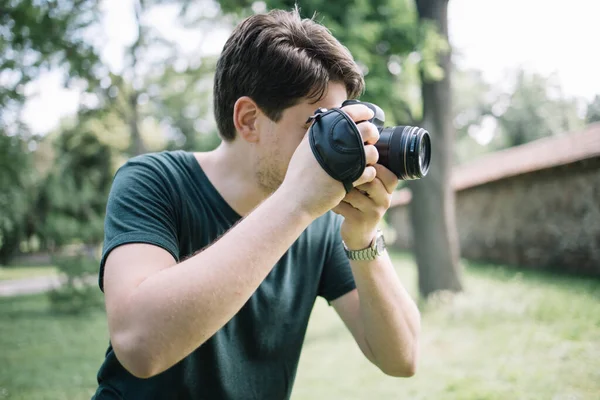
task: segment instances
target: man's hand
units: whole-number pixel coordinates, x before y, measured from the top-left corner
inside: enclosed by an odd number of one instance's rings
[[[368,169],[371,165],[375,170],[375,178],[367,182],[361,182],[353,188],[333,210],[345,218],[341,228],[342,239],[351,250],[359,250],[368,247],[375,236],[377,226],[390,205],[392,194],[398,183],[398,179],[394,173],[382,165],[377,163],[379,155],[374,145],[379,139],[379,132],[376,126],[366,121],[358,124],[359,131],[365,144],[365,150]]]
[[[357,288],[332,302],[334,307],[354,337],[365,356],[387,374],[392,376],[407,377],[415,374],[418,355],[418,337],[420,329],[420,314],[414,302],[399,280],[388,254],[372,260],[366,261],[351,260],[350,264]],[[382,165],[377,164],[378,154],[374,145],[380,137],[376,126],[368,122],[360,122],[358,127],[365,144],[365,153],[368,167],[374,170],[375,176],[372,180],[365,182],[357,182],[333,210],[344,217],[341,229],[341,236],[348,248],[358,250],[368,247],[375,236],[377,227],[391,203],[392,194],[398,183],[398,179],[394,173]]]
[[[375,236],[376,229],[381,219],[390,206],[391,202],[392,194],[398,183],[398,179],[395,174],[381,164],[375,164],[376,176],[373,181],[358,186],[348,193],[333,211],[345,217],[341,230],[342,238],[348,247],[353,250],[358,250],[368,247]]]
[[[327,174],[315,157],[309,143],[308,131],[304,138],[292,156],[284,181],[278,191],[284,191],[286,196],[294,199],[299,208],[305,211],[314,218],[319,216],[335,207],[344,197],[346,193],[343,184]],[[367,166],[358,180],[352,184],[357,187],[373,180],[377,174],[374,165],[378,159],[378,154],[374,144],[379,139],[379,132],[374,124],[366,122],[360,122],[357,126],[365,145],[364,149]],[[365,121],[373,117],[373,111],[363,104],[354,104],[341,108],[354,122]]]

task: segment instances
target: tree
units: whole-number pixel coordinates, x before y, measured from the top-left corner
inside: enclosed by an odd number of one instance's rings
[[[30,153],[27,149],[27,143],[18,136],[9,136],[0,134],[0,259],[0,265],[7,264],[11,257],[18,251],[20,242],[26,233],[25,223],[29,202],[32,196],[31,192],[33,187],[30,172],[32,168],[32,158]]]
[[[25,85],[37,77],[41,72],[54,68],[63,68],[65,72],[65,85],[76,79],[94,80],[99,72],[98,67],[99,58],[91,44],[83,39],[83,31],[97,21],[98,14],[98,2],[94,0],[60,1],[47,1],[16,0],[3,2],[0,6],[0,70],[3,74],[3,82],[0,94],[0,121],[7,122],[6,111],[16,116],[15,107],[23,103]]]
[[[297,3],[303,17],[315,17],[316,21],[326,26],[340,42],[349,49],[365,76],[366,90],[361,99],[379,105],[386,114],[386,126],[409,122],[419,118],[421,111],[418,96],[418,65],[427,58],[421,55],[436,44],[435,37],[430,35],[424,35],[417,25],[416,11],[412,0],[350,0],[341,7],[338,3],[324,0],[270,0],[265,2],[268,9],[279,9],[292,10]],[[219,0],[223,11],[243,17],[252,13],[253,0]],[[434,66],[428,64],[428,71],[435,73]]]
[[[137,0],[133,2],[137,37],[125,50],[124,69],[111,72],[97,54],[103,43],[99,42],[100,14],[97,0],[38,1],[28,0],[15,0],[0,4],[0,61],[2,85],[0,91],[0,262],[6,263],[15,251],[40,238],[42,248],[54,247],[75,241],[98,242],[105,205],[105,181],[126,158],[143,152],[179,148],[201,150],[214,148],[219,141],[211,119],[212,110],[210,96],[215,61],[198,51],[184,52],[180,43],[167,39],[157,27],[149,23],[148,15],[161,7],[179,8],[181,12],[177,19],[177,28],[207,39],[212,28],[226,25],[213,1],[193,2],[186,0]],[[43,137],[32,135],[21,118],[21,111],[26,99],[27,85],[46,71],[63,72],[65,86],[75,85],[81,92],[78,114],[64,120],[61,127]]]
[[[454,162],[455,166],[469,161],[493,150],[487,145],[491,139],[488,135],[490,126],[496,130],[497,122],[492,111],[496,97],[496,88],[486,82],[481,71],[471,69],[463,70],[454,66],[452,73],[452,116],[455,129]]]
[[[600,95],[596,95],[593,101],[588,105],[586,115],[586,123],[600,122]]]
[[[562,134],[581,128],[584,122],[578,115],[576,100],[565,97],[559,84],[550,77],[545,77],[535,73],[529,73],[523,70],[517,70],[514,77],[515,83],[513,91],[503,99],[499,98],[497,103],[502,101],[509,106],[495,114],[499,124],[501,141],[497,147],[502,148],[516,146],[544,137]]]
[[[154,150],[147,137],[157,134],[165,136],[166,149],[205,150],[214,148],[219,141],[212,118],[211,96],[212,92],[212,79],[216,58],[203,55],[200,48],[187,55],[181,44],[165,36],[164,32],[149,23],[147,16],[166,6],[178,8],[177,29],[184,29],[206,40],[210,31],[228,25],[228,21],[219,14],[218,8],[210,6],[212,2],[193,2],[186,0],[133,0],[137,38],[126,48],[123,69],[110,75],[110,79],[103,89],[97,92],[98,97],[103,99],[103,106],[120,119],[128,128],[129,146],[125,153],[131,156]]]
[[[213,116],[212,99],[212,77],[216,64],[216,57],[205,57],[199,66],[189,67],[183,71],[178,71],[171,67],[166,68],[164,72],[149,83],[150,92],[149,101],[145,113],[150,116],[160,124],[168,129],[169,134],[166,149],[182,149],[192,151],[203,151],[215,149],[220,142]]]
[[[419,271],[419,291],[425,298],[437,291],[462,291],[459,267],[459,245],[455,217],[454,192],[451,186],[452,151],[454,143],[454,129],[452,125],[451,84],[450,80],[451,64],[451,51],[447,51],[436,54],[437,61],[444,72],[442,79],[434,80],[422,73],[423,127],[429,131],[432,137],[432,162],[428,176],[424,179],[410,182],[409,186],[412,192],[410,207],[413,232],[414,250]],[[447,16],[448,0],[417,0],[419,19],[422,24],[435,24],[444,38],[448,39],[448,20]]]
[[[523,144],[543,137],[563,134],[581,129],[585,123],[579,114],[578,100],[564,95],[562,88],[554,76],[544,76],[534,72],[518,69],[509,73],[503,81],[509,83],[510,87],[502,87],[498,85],[492,85],[483,79],[481,72],[473,70],[454,70],[454,83],[453,107],[454,123],[457,128],[457,136],[456,151],[459,162],[464,162],[485,153]],[[588,106],[588,115],[593,115],[593,103]]]
[[[454,220],[453,199],[449,184],[449,164],[452,158],[447,154],[453,147],[449,106],[449,57],[440,63],[437,55],[447,47],[447,29],[442,30],[442,35],[437,33],[436,22],[442,22],[446,28],[446,0],[442,2],[419,2],[419,16],[413,0],[351,0],[342,7],[336,2],[320,0],[291,1],[285,0],[271,0],[266,2],[267,8],[292,9],[297,2],[304,16],[317,15],[317,20],[329,28],[338,40],[348,48],[365,74],[366,90],[361,99],[378,104],[386,114],[386,125],[409,124],[419,124],[425,107],[429,112],[428,116],[434,143],[433,172],[423,181],[428,182],[418,189],[418,198],[425,198],[424,208],[418,208],[413,221],[422,243],[416,250],[422,294],[427,295],[432,291],[445,289],[456,290],[461,289],[457,266],[458,252],[457,235]],[[237,12],[241,17],[250,14],[253,2],[249,0],[219,0],[224,12]],[[443,16],[435,20],[437,9],[444,5]],[[433,242],[433,246],[442,246],[433,252],[429,245]],[[427,212],[433,212],[438,218],[429,218]],[[431,107],[443,106],[438,111]],[[426,82],[420,92],[421,82]]]
[[[102,241],[104,216],[108,194],[113,176],[113,150],[108,144],[102,143],[94,129],[93,120],[88,117],[79,119],[77,124],[61,129],[56,136],[52,135],[50,139],[54,154],[50,169],[41,184],[39,194],[30,212],[35,228],[35,233],[41,241],[43,248],[53,250],[74,242],[89,244],[97,244]]]
[[[85,82],[88,88],[94,87],[100,77],[99,59],[92,45],[83,39],[85,30],[96,22],[98,15],[97,8],[98,4],[95,0],[57,1],[13,0],[0,4],[0,81],[0,177],[0,264],[7,263],[12,255],[18,251],[23,240],[33,233],[34,228],[29,217],[32,205],[38,194],[39,175],[34,167],[34,152],[41,138],[32,134],[21,118],[27,85],[43,72],[54,68],[64,72],[64,84],[69,85],[76,81]]]

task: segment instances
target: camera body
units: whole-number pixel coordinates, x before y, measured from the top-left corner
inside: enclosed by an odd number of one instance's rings
[[[420,179],[427,175],[429,169],[431,157],[431,140],[429,132],[422,128],[413,126],[399,126],[385,127],[385,114],[382,109],[373,103],[363,102],[356,100],[345,100],[341,107],[353,104],[363,104],[371,109],[374,113],[374,117],[368,120],[376,126],[381,136],[375,145],[379,153],[379,159],[378,163],[389,169],[401,180],[413,180]]]

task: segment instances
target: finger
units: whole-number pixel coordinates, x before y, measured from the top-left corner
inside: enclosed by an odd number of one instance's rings
[[[398,177],[390,170],[384,166],[380,164],[375,164],[374,167],[376,170],[376,175],[378,179],[382,182],[386,190],[390,194],[392,194],[396,188],[399,182]]]
[[[384,184],[380,179],[377,178],[372,181],[362,185],[356,187],[355,190],[356,190],[363,194],[363,196],[367,197],[376,205],[381,207],[388,208],[391,201],[391,197],[390,193],[388,193]]]
[[[375,165],[379,159],[379,155],[378,151],[375,146],[371,145],[366,145],[365,148],[366,165]]]
[[[374,112],[369,108],[363,104],[351,104],[340,109],[348,114],[353,121],[357,123],[362,121],[366,121],[374,117]]]
[[[376,177],[376,171],[374,167],[372,166],[367,166],[363,172],[363,173],[360,178],[356,180],[353,184],[355,187],[365,183],[370,182]]]
[[[362,122],[357,125],[358,128],[364,143],[371,144],[375,144],[379,139],[380,135],[379,131],[376,126],[372,123],[368,122]]]
[[[355,219],[360,216],[361,212],[348,203],[344,201],[341,201],[337,206],[332,209],[333,212],[337,214],[341,215],[347,218]]]
[[[369,197],[362,193],[356,188],[355,188],[348,193],[347,193],[343,200],[345,202],[349,204],[354,208],[363,212],[369,210],[373,208],[373,201]]]

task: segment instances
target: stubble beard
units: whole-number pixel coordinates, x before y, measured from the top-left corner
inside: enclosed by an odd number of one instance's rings
[[[279,188],[283,181],[285,176],[277,167],[277,162],[278,158],[276,153],[260,159],[257,171],[256,172],[256,179],[259,186],[265,194],[269,195],[276,191]]]

